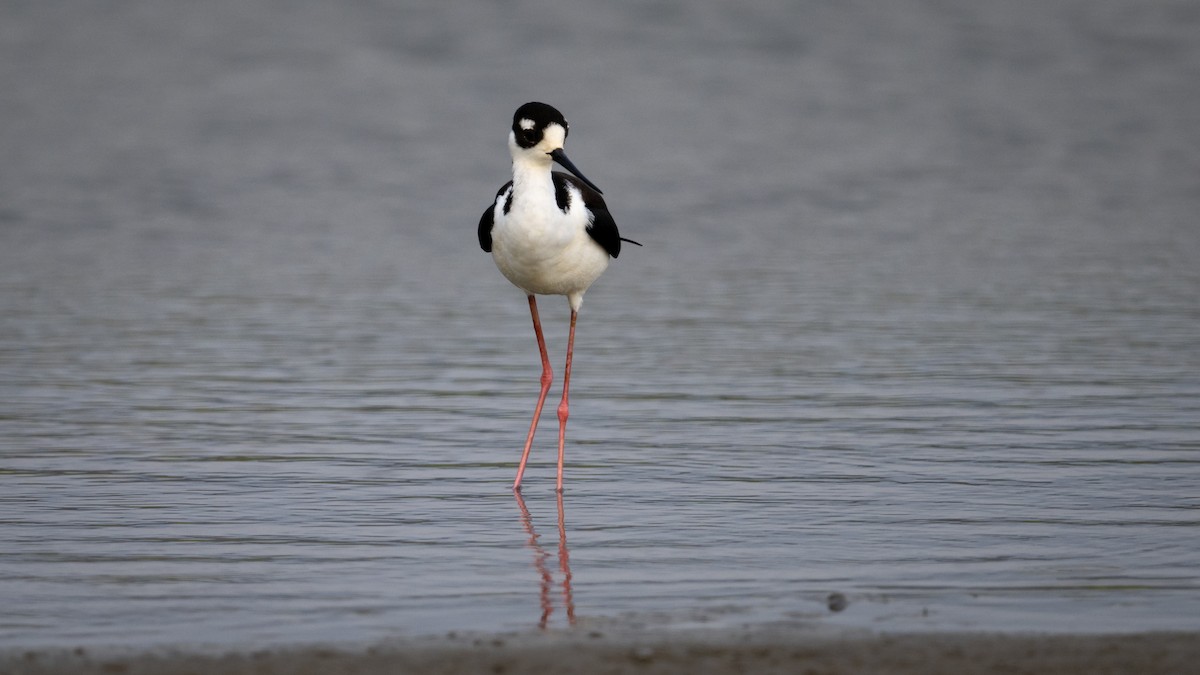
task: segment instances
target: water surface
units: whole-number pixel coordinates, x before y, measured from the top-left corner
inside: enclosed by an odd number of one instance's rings
[[[120,7],[9,5],[0,14],[0,486],[0,644],[255,644],[615,623],[685,625],[795,621],[892,629],[1131,631],[1200,627],[1200,229],[1200,89],[1200,15],[1189,2],[858,3],[620,3],[568,8],[540,1],[490,7],[246,2],[124,3]],[[629,246],[587,296],[576,343],[565,496],[553,493],[555,415],[545,415],[521,502],[509,491],[540,369],[525,302],[476,246],[474,224],[508,171],[504,138],[513,108],[529,99],[547,99],[572,120],[571,156],[606,192]],[[548,297],[540,304],[555,365],[564,357],[567,303]],[[840,613],[827,608],[831,592],[849,600]]]

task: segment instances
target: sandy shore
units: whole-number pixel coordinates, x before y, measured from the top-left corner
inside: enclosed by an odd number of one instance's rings
[[[387,643],[365,648],[300,647],[224,654],[200,651],[172,650],[145,652],[81,649],[8,650],[0,654],[0,673],[15,675],[102,674],[340,675],[478,673],[581,673],[684,673],[695,674],[768,673],[972,675],[990,673],[1041,673],[1094,675],[1103,673],[1172,674],[1200,673],[1200,635],[1193,633],[1155,633],[1122,635],[900,634],[847,633],[823,634],[769,630],[741,632],[696,632],[614,637],[596,631],[492,636],[463,636]]]

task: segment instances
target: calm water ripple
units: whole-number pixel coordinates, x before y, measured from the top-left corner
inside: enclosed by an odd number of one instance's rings
[[[795,620],[897,629],[1129,631],[1200,628],[1200,234],[1197,11],[1185,2],[1127,1],[797,6],[782,2],[618,4],[573,8],[570,20],[541,0],[491,10],[449,2],[415,16],[365,3],[294,3],[282,25],[271,2],[213,3],[210,7],[138,2],[61,13],[35,3],[1,8],[0,203],[0,645],[348,642],[456,630],[503,630],[627,618],[677,624]],[[515,104],[547,98],[573,120],[572,156],[609,194],[623,231],[647,245],[624,253],[588,296],[578,330],[565,498],[553,494],[554,415],[545,418],[521,501],[508,490],[536,391],[538,364],[524,302],[474,244],[473,223],[508,171],[502,136]],[[553,362],[561,363],[566,330],[565,302],[542,303]],[[844,612],[826,608],[831,591],[849,598]]]

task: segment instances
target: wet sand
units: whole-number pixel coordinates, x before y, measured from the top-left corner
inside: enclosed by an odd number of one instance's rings
[[[0,674],[27,675],[111,673],[180,675],[196,673],[230,675],[419,673],[429,675],[444,673],[689,673],[697,675],[735,673],[851,673],[949,675],[1009,673],[1101,674],[1105,673],[1180,674],[1200,672],[1200,636],[1194,633],[1159,633],[1108,635],[921,634],[850,632],[758,631],[664,633],[638,636],[614,636],[597,631],[449,637],[387,643],[356,649],[312,646],[218,654],[203,651],[169,650],[146,652],[80,649],[11,650],[0,655]]]

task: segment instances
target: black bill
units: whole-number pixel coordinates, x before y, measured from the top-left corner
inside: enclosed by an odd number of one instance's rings
[[[578,170],[573,163],[569,160],[564,151],[560,148],[549,153],[553,160],[598,193],[603,194],[601,190]]]

